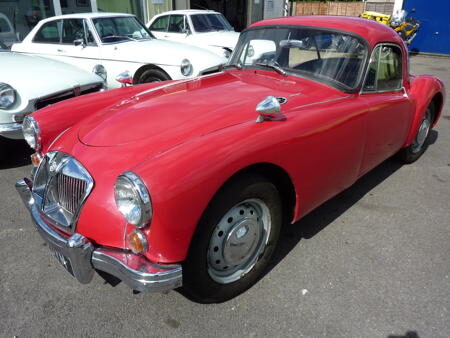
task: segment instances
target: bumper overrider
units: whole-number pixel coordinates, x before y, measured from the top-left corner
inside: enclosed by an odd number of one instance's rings
[[[64,237],[45,222],[35,204],[31,191],[32,183],[27,178],[19,180],[16,184],[16,188],[31,216],[34,225],[60,262],[78,281],[85,284],[90,282],[93,277],[94,269],[106,272],[121,280],[134,290],[141,291],[163,292],[182,286],[182,266],[177,264],[165,265],[158,265],[150,262],[143,257],[119,250],[113,250],[95,246],[81,234],[75,233],[69,237]]]

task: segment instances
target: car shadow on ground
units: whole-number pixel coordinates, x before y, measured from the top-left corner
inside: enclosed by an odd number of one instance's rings
[[[0,170],[5,169],[10,169],[25,166],[31,164],[30,155],[32,154],[32,150],[24,140],[15,140],[0,138],[1,145],[0,146],[2,148],[0,151],[1,155],[0,164]]]
[[[395,156],[390,158],[378,166],[362,177],[350,187],[326,202],[294,224],[285,224],[282,228],[277,248],[265,275],[269,273],[278,263],[282,261],[299,242],[303,239],[310,239],[320,232],[344,213],[377,186],[403,166],[403,163]],[[432,130],[426,145],[427,148],[436,142],[438,135],[438,131]]]

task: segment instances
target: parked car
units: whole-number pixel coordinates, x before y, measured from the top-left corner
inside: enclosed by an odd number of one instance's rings
[[[9,50],[12,44],[17,41],[17,37],[12,24],[6,15],[2,13],[0,13],[0,50]]]
[[[13,45],[12,50],[17,52],[42,55],[69,63],[89,71],[99,65],[103,66],[97,69],[97,73],[106,79],[109,88],[120,87],[117,77],[122,82],[137,84],[141,83],[162,81],[174,79],[183,79],[218,71],[221,64],[225,63],[226,59],[208,51],[193,46],[155,39],[145,26],[140,23],[135,16],[127,14],[101,13],[84,13],[58,16],[43,20],[32,30],[22,42]]]
[[[195,79],[123,88],[54,105],[27,117],[24,124],[24,133],[41,161],[30,179],[22,179],[15,184],[36,227],[68,271],[84,284],[90,281],[95,269],[114,275],[137,291],[161,291],[180,287],[191,299],[202,302],[219,302],[232,298],[250,287],[261,277],[271,258],[283,223],[295,221],[351,185],[364,174],[397,152],[406,164],[417,160],[426,149],[429,132],[441,116],[445,93],[443,82],[432,76],[413,76],[408,73],[408,53],[402,40],[393,30],[378,23],[357,18],[306,16],[271,19],[253,24],[241,34],[237,47],[224,72]],[[274,47],[259,60],[247,57],[250,46],[262,40]],[[303,39],[341,41],[346,45],[311,49],[303,48]]]
[[[154,16],[146,25],[155,37],[159,39],[167,39],[201,47],[207,49],[227,58],[229,58],[239,38],[239,33],[234,31],[234,29],[227,20],[221,13],[210,10],[177,10],[167,12]]]
[[[22,122],[25,116],[37,110],[60,101],[73,97],[102,90],[104,84],[102,79],[96,75],[67,64],[38,56],[31,56],[9,52],[0,52],[0,149],[3,144],[2,137],[13,139],[23,139],[22,128]]]

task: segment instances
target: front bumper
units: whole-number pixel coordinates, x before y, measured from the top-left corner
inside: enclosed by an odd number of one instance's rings
[[[22,123],[10,123],[6,124],[0,124],[0,135],[7,138],[14,139],[23,139],[22,127]]]
[[[34,225],[40,234],[54,252],[61,264],[81,283],[89,283],[93,277],[94,269],[104,271],[120,279],[134,290],[141,291],[163,292],[182,286],[182,268],[179,264],[167,265],[155,265],[143,257],[120,250],[113,250],[94,246],[89,240],[77,232],[69,237],[65,237],[56,231],[43,220],[40,213],[37,209],[31,191],[31,182],[27,179],[21,179],[16,184],[16,188],[23,201],[30,213]]]

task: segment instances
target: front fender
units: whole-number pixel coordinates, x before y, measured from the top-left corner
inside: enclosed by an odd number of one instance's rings
[[[445,97],[445,87],[443,82],[439,79],[430,75],[421,75],[423,76],[411,77],[409,95],[413,112],[413,118],[408,136],[404,145],[405,148],[412,143],[422,120],[428,107],[436,95],[441,95],[440,106],[437,108],[435,121],[433,127],[437,123],[442,113]]]

